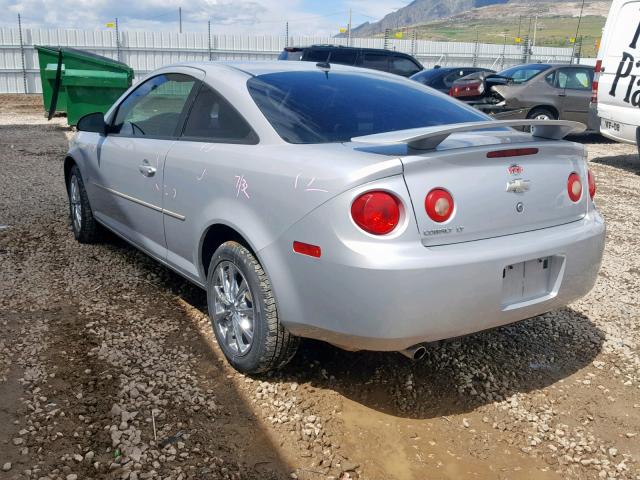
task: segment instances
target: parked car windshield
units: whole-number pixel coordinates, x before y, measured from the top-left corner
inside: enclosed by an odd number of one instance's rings
[[[296,144],[345,142],[354,137],[398,130],[456,123],[489,120],[488,116],[474,109],[435,92],[415,82],[378,75],[352,72],[325,72],[318,70],[274,73],[259,75],[248,80],[248,90],[262,112],[277,132],[285,141]]]
[[[509,68],[497,74],[499,76],[511,79],[515,84],[523,83],[529,80],[538,74],[550,68],[550,65],[542,64],[532,64],[530,65],[522,65]]]

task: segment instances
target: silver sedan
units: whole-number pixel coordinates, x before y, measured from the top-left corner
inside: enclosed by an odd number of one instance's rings
[[[349,350],[399,351],[415,359],[424,354],[423,343],[466,334],[528,318],[563,306],[586,294],[594,285],[603,252],[605,225],[594,204],[595,182],[586,165],[584,147],[561,139],[570,132],[584,128],[572,122],[527,120],[497,122],[468,106],[410,80],[384,73],[336,65],[303,62],[223,63],[208,62],[175,65],[157,70],[124,94],[106,114],[91,114],[80,120],[64,164],[73,230],[79,242],[95,242],[105,227],[207,291],[209,312],[218,343],[231,364],[240,371],[254,373],[285,365],[295,353],[301,336],[320,339]],[[531,125],[532,133],[521,133],[509,127]]]

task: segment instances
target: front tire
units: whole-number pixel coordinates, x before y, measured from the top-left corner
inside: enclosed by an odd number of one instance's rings
[[[235,369],[243,373],[256,374],[280,368],[287,364],[295,354],[300,340],[286,331],[279,320],[275,301],[268,276],[254,255],[240,243],[230,241],[224,243],[215,251],[209,266],[207,280],[207,294],[209,315],[217,341],[226,358]]]
[[[87,194],[80,171],[77,165],[73,165],[69,173],[69,178],[67,186],[67,190],[69,201],[71,224],[74,236],[79,243],[94,243],[98,241],[100,237],[100,228],[93,215]]]

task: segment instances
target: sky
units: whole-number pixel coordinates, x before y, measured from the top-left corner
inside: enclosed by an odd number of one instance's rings
[[[376,21],[388,13],[408,4],[411,0],[189,0],[111,0],[0,0],[0,26],[17,26],[17,14],[21,13],[23,25],[27,27],[101,29],[106,29],[106,23],[111,22],[117,17],[120,29],[155,31],[179,31],[178,10],[182,6],[183,31],[207,31],[207,21],[211,20],[213,32],[223,34],[261,34],[284,35],[285,22],[289,22],[289,35],[333,35],[348,24],[349,8],[353,13],[352,26],[356,26],[366,21]]]

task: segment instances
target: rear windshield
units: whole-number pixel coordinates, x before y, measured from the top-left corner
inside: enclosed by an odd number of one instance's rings
[[[426,85],[430,85],[436,79],[449,72],[441,69],[433,69],[429,70],[424,70],[417,73],[411,76],[410,78]]]
[[[259,75],[248,80],[248,88],[252,97],[264,115],[280,136],[287,142],[299,144],[341,142],[349,141],[353,137],[413,128],[485,120],[489,117],[466,105],[430,90],[418,83],[401,78],[395,79],[372,74],[353,72],[325,72],[319,71],[284,72]]]
[[[541,64],[534,64],[528,65],[515,66],[498,73],[499,76],[512,79],[514,83],[524,83],[542,72],[549,69],[551,65]]]

